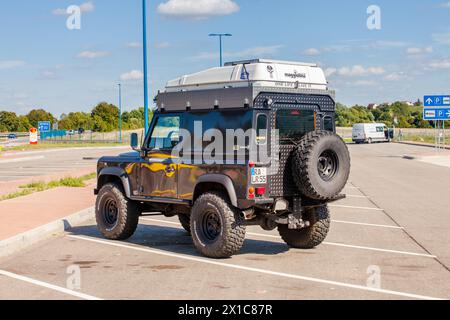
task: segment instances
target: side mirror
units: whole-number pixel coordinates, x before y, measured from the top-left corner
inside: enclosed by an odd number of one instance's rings
[[[133,133],[131,134],[130,145],[133,150],[134,150],[138,149],[139,145],[139,140],[138,135],[137,133]]]

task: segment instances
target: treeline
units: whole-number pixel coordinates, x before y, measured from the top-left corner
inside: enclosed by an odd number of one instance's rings
[[[57,123],[58,130],[77,130],[80,128],[87,130],[91,130],[95,132],[109,132],[118,130],[119,126],[119,107],[105,102],[96,105],[90,113],[82,112],[75,112],[67,114],[62,114],[58,120],[53,114],[42,109],[31,110],[27,115],[23,115],[19,116],[13,112],[0,111],[0,132],[27,132],[30,128],[38,126],[38,122],[43,121],[50,121],[52,126]],[[122,112],[122,126],[123,130],[132,130],[139,129],[144,127],[144,108],[140,108],[135,110]]]
[[[376,109],[370,110],[366,107],[357,105],[352,107],[348,107],[342,104],[337,104],[336,126],[341,127],[350,127],[357,123],[368,123],[377,122],[384,123],[390,127],[394,126],[401,128],[433,128],[435,124],[431,121],[423,121],[423,107],[420,102],[416,103],[414,106],[401,102],[396,102],[392,104],[385,104],[379,105]],[[395,123],[395,119],[397,119],[397,123]]]

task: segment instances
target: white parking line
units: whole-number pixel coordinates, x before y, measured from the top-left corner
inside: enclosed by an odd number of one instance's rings
[[[371,207],[361,207],[355,206],[337,205],[329,205],[329,207],[336,208],[343,208],[352,209],[365,210],[380,211],[384,211],[383,209]]]
[[[11,159],[4,160],[0,160],[0,164],[15,163],[21,162],[32,161],[44,159],[46,158],[43,156],[36,156],[34,157],[27,157]]]
[[[371,292],[415,299],[430,300],[441,300],[443,299],[433,297],[414,294],[403,292],[380,289],[340,282],[291,274],[243,266],[241,265],[225,263],[214,260],[203,258],[194,257],[182,254],[171,253],[160,250],[144,248],[133,245],[129,245],[117,242],[95,239],[82,236],[70,235],[68,237],[84,241],[120,248],[133,250],[143,252],[190,261],[234,269],[274,276],[299,280],[346,288],[354,289]]]
[[[405,255],[418,256],[430,258],[437,258],[436,256],[427,254],[417,253],[402,251],[392,250],[377,248],[360,246],[348,245],[339,243],[329,242],[323,242],[324,245],[334,246],[341,247],[356,249],[372,251],[400,254]],[[277,236],[265,234],[261,234],[248,232],[246,234],[250,236],[260,237],[267,238],[275,239],[281,241],[281,237]],[[179,223],[161,220],[145,218],[140,219],[142,220],[152,222],[156,222],[180,226]]]
[[[367,196],[361,195],[346,195],[347,198],[368,198]]]
[[[102,299],[89,295],[78,292],[44,282],[15,274],[7,271],[0,270],[0,276],[3,276],[11,278],[38,286],[42,287],[63,293],[69,295],[79,298],[87,300],[102,300]]]
[[[355,222],[336,220],[332,220],[333,223],[346,224],[363,226],[376,227],[384,228],[395,229],[404,230],[404,228],[403,227],[387,225],[374,224],[364,223]]]
[[[392,250],[377,248],[360,246],[348,245],[339,243],[329,242],[324,242],[321,244],[325,245],[341,247],[357,249],[372,251],[391,253],[406,255],[417,256],[425,257],[430,258],[437,258],[436,256],[432,255],[419,253],[415,253],[403,251]],[[253,233],[247,233],[247,235],[258,237],[269,238],[280,240],[281,240],[279,236],[268,235]]]

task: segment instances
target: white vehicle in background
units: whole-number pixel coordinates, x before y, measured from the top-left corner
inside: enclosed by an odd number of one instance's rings
[[[394,137],[394,131],[388,128],[385,124],[379,123],[369,123],[365,124],[355,124],[353,127],[352,139],[354,143],[358,144],[363,143],[367,143],[371,144],[375,142],[391,142]]]

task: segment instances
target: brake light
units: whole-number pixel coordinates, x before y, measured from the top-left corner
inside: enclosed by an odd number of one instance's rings
[[[262,196],[265,195],[266,191],[266,188],[264,187],[259,187],[261,188],[256,188],[256,193],[258,196]]]
[[[250,161],[248,165],[249,165],[250,168],[254,168],[256,164],[252,161]]]

